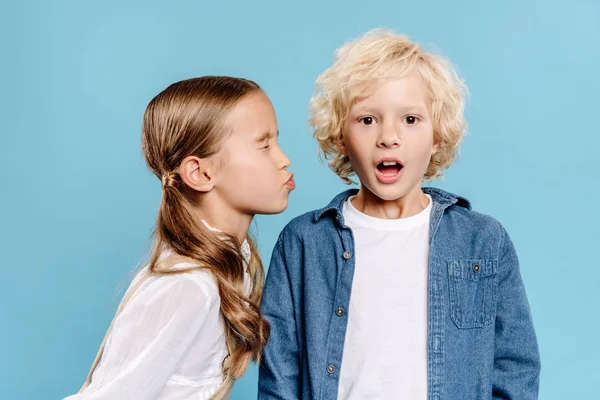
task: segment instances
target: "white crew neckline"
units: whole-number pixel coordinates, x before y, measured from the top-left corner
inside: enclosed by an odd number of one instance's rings
[[[361,212],[353,205],[351,201],[355,196],[352,196],[345,201],[343,207],[343,213],[346,219],[346,223],[351,222],[354,226],[378,230],[405,230],[413,228],[429,222],[433,201],[430,195],[425,194],[429,200],[428,205],[421,211],[415,215],[410,217],[393,219],[386,219],[370,216]]]

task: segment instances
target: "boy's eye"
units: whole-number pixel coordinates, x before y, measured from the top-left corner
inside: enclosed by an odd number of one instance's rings
[[[406,119],[406,123],[410,125],[414,124],[418,121],[417,117],[413,116],[407,116]]]
[[[374,120],[372,117],[364,117],[359,120],[359,121],[363,123],[365,125],[369,125],[373,124]]]

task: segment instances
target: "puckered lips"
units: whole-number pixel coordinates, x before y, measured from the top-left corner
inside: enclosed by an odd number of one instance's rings
[[[392,157],[385,157],[380,159],[376,162],[375,169],[376,176],[379,182],[386,184],[394,183],[399,179],[402,174],[404,167],[403,163],[399,159]]]
[[[296,186],[294,179],[294,175],[295,174],[291,173],[288,179],[284,185],[286,187],[291,190],[294,190]]]

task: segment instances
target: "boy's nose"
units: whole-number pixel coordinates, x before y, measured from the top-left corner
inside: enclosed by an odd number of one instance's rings
[[[378,140],[378,146],[380,147],[387,148],[391,148],[398,147],[402,144],[400,138],[394,130],[385,130]]]

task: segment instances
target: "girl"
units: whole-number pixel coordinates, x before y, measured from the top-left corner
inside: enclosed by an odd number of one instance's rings
[[[150,101],[144,116],[142,146],[148,167],[162,181],[163,193],[157,220],[154,249],[149,263],[133,280],[108,331],[86,381],[79,393],[67,398],[71,400],[104,399],[220,399],[228,397],[234,380],[242,376],[251,360],[258,360],[269,336],[269,327],[259,311],[263,281],[263,267],[258,253],[247,232],[254,215],[281,213],[287,206],[289,192],[294,189],[293,175],[286,170],[290,162],[277,143],[278,129],[274,110],[269,100],[256,83],[245,79],[208,76],[174,83]]]

